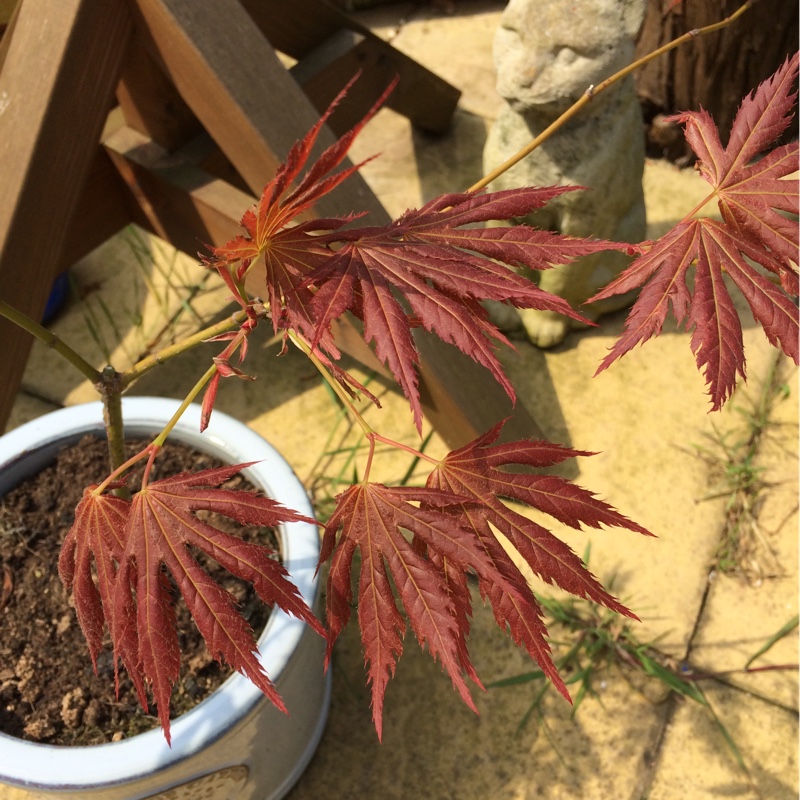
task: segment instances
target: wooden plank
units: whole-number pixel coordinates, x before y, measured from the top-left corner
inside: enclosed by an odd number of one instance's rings
[[[58,271],[66,270],[87,254],[124,228],[131,221],[132,207],[127,190],[107,154],[98,147],[91,162],[85,185],[78,199],[60,258]]]
[[[255,202],[254,197],[205,172],[195,165],[191,144],[186,150],[171,154],[162,147],[130,127],[122,127],[104,138],[104,148],[136,202],[138,210],[133,219],[138,224],[194,257],[208,245],[221,245],[242,231],[238,222],[245,210]]]
[[[255,198],[206,173],[194,163],[203,156],[203,143],[193,144],[173,155],[130,128],[122,128],[105,138],[105,147],[142,209],[142,215],[136,218],[137,223],[159,235],[193,256],[206,244],[221,245],[240,232],[239,220],[244,210],[255,202]],[[422,355],[422,393],[425,412],[451,447],[460,446],[486,430],[500,418],[511,417],[504,431],[505,437],[541,437],[539,429],[520,405],[515,411],[488,371],[464,357],[456,350],[423,331],[416,331],[415,336]],[[350,321],[343,319],[334,323],[333,330],[338,347],[366,366],[392,380],[389,372],[377,359]]]
[[[14,27],[19,14],[21,3],[11,0],[7,6],[0,6],[0,71],[2,71],[3,66],[13,32]]]
[[[12,17],[18,4],[16,0],[0,0],[0,29],[7,25]]]
[[[292,146],[318,120],[318,114],[293,81],[269,44],[237,0],[134,0],[142,16],[141,21],[171,81],[246,182],[254,194],[259,195]],[[325,216],[345,214],[357,208],[369,211],[377,225],[389,220],[386,213],[360,176],[354,176],[345,192],[333,193],[320,201],[318,212]],[[335,140],[328,130],[320,135],[318,152]]]
[[[299,60],[318,47],[339,30],[345,29],[364,34],[366,29],[333,5],[315,0],[292,0],[292,13],[286,13],[286,4],[280,0],[241,0],[242,4],[259,28],[277,50]]]
[[[426,76],[416,64],[401,53],[375,37],[369,37],[347,30],[341,30],[297,63],[290,72],[319,112],[324,111],[340,91],[355,74],[361,71],[359,79],[331,116],[327,124],[338,136],[351,129],[377,100],[393,79],[398,76],[399,81],[386,105],[404,115],[418,127],[435,132],[443,132],[449,127],[459,94],[452,94],[445,84],[426,82]]]
[[[202,131],[202,126],[146,47],[140,36],[134,36],[129,46],[127,57],[123,65],[117,92],[117,98],[127,124],[162,145],[168,150],[176,150]]]
[[[461,93],[458,89],[395,48],[337,8],[322,0],[292,0],[290,13],[284,0],[241,0],[242,4],[274,48],[300,61],[311,55],[342,30],[359,36],[359,44],[349,57],[318,79],[324,84],[324,92],[317,86],[311,91],[317,109],[323,109],[360,67],[364,68],[366,81],[355,86],[351,93],[359,99],[357,105],[367,109],[381,92],[374,92],[373,83],[381,83],[383,89],[396,74],[401,82],[386,104],[389,108],[408,117],[417,127],[439,134],[448,128]]]
[[[455,348],[425,330],[416,330],[413,335],[420,354],[420,381],[421,399],[428,419],[432,421],[437,431],[451,448],[460,447],[484,433],[500,420],[507,419],[500,436],[499,441],[510,441],[526,438],[541,439],[546,438],[525,406],[519,400],[515,406],[487,369],[468,358]]]
[[[132,23],[126,0],[24,0],[11,37],[0,77],[0,100],[5,104],[0,119],[0,259],[0,297],[36,319],[42,313],[55,275],[61,265],[61,255],[76,204],[84,185],[114,91]],[[0,319],[0,340],[3,344],[2,380],[0,384],[0,429],[4,427],[18,388],[31,343],[29,336]]]

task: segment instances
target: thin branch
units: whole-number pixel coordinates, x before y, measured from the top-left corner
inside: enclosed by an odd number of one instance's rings
[[[489,173],[467,190],[469,192],[476,192],[482,189],[531,153],[591,101],[596,95],[650,61],[691,40],[708,34],[728,26],[753,5],[758,0],[747,0],[739,9],[722,21],[686,33],[627,66],[596,86],[590,86],[582,96],[556,120],[527,145],[501,165]]]
[[[211,379],[217,373],[217,364],[212,364],[187,395],[177,410],[161,432],[153,441],[153,445],[160,448],[184,412]]]
[[[350,415],[360,426],[367,437],[374,435],[374,431],[366,421],[352,402],[347,393],[331,374],[325,366],[313,352],[310,345],[300,336],[291,330],[288,337],[311,361],[331,388]]]
[[[101,373],[56,335],[4,301],[0,300],[0,316],[4,317],[14,324],[31,334],[49,348],[55,351],[73,366],[86,378],[93,384],[97,384],[102,378]]]
[[[122,388],[126,389],[134,382],[152,369],[210,339],[237,327],[247,320],[248,316],[245,311],[239,311],[227,319],[200,331],[143,359],[121,375]]]

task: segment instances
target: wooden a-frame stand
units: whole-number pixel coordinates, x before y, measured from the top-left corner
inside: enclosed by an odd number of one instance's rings
[[[195,256],[198,242],[222,244],[238,232],[241,215],[255,200],[293,142],[302,137],[329,101],[360,65],[365,75],[330,122],[334,130],[346,130],[364,113],[395,73],[401,81],[389,104],[421,127],[444,130],[458,100],[458,91],[321,0],[24,0],[20,0],[0,46],[0,298],[38,319],[56,275],[132,221]],[[511,404],[488,372],[440,341],[423,333],[419,338],[423,400],[430,421],[451,446],[461,445],[511,413]],[[8,419],[30,348],[30,337],[0,317],[2,352],[0,391],[0,432]],[[374,224],[384,224],[389,216],[358,174],[318,203],[321,217],[366,210]],[[351,327],[342,323],[336,335],[344,351],[373,366],[378,363]],[[537,436],[537,427],[519,405],[506,429],[506,435]],[[278,59],[274,47],[299,60],[291,75]],[[321,148],[334,141],[329,129],[321,137]]]

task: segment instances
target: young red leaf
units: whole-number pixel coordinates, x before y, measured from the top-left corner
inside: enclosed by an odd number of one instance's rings
[[[380,739],[382,735],[382,708],[386,685],[401,654],[405,623],[397,608],[388,579],[387,567],[417,639],[445,669],[463,700],[475,709],[462,672],[474,675],[464,647],[466,618],[462,602],[455,596],[452,584],[435,562],[421,554],[403,534],[408,531],[423,542],[427,550],[465,570],[471,565],[485,573],[491,565],[471,533],[460,529],[453,519],[437,507],[460,500],[448,493],[412,487],[388,487],[378,484],[364,483],[351,487],[337,498],[337,506],[326,527],[320,564],[333,553],[328,582],[328,605],[329,649],[349,619],[351,602],[350,575],[355,548],[360,548],[361,560],[358,594],[358,616],[372,696],[373,719]],[[426,503],[425,509],[411,503]],[[336,535],[340,528],[341,536],[337,544]]]
[[[600,372],[636,345],[661,332],[670,303],[676,320],[694,328],[690,343],[699,368],[704,372],[714,411],[720,408],[733,391],[738,376],[745,377],[745,361],[741,325],[722,276],[727,273],[743,295],[771,343],[798,362],[798,308],[790,296],[798,294],[798,225],[783,214],[798,214],[798,181],[788,179],[798,168],[798,143],[778,147],[758,161],[757,157],[784,131],[792,117],[799,60],[796,54],[744,101],[735,119],[727,147],[723,147],[711,116],[706,112],[687,112],[674,118],[685,125],[687,140],[698,156],[697,170],[713,187],[724,223],[705,218],[685,220],[656,242],[643,246],[645,251],[623,274],[587,302],[592,302],[645,285],[626,321],[625,331],[598,368]],[[687,285],[687,271],[696,263],[693,296]]]
[[[552,662],[541,608],[520,571],[495,535],[494,528],[502,533],[537,576],[581,597],[589,598],[622,614],[635,617],[628,609],[607,593],[571,549],[543,527],[511,509],[500,498],[515,500],[542,511],[575,528],[585,525],[596,528],[602,525],[622,527],[647,535],[648,531],[625,517],[587,491],[555,476],[504,472],[497,468],[510,465],[541,467],[554,464],[574,456],[590,454],[565,448],[546,442],[522,441],[494,445],[501,428],[501,422],[478,439],[451,453],[437,466],[428,479],[427,487],[465,497],[469,501],[461,506],[451,506],[443,510],[454,517],[454,523],[471,530],[480,542],[493,567],[488,573],[477,570],[481,592],[491,603],[496,620],[538,663],[544,672],[568,700],[569,695]]]
[[[627,245],[570,238],[526,227],[478,229],[467,225],[523,217],[553,198],[581,187],[524,188],[486,194],[452,194],[443,196],[385,226],[354,228],[345,226],[356,218],[299,220],[318,199],[355,171],[352,167],[330,174],[342,161],[354,137],[380,105],[383,97],[362,121],[320,156],[293,192],[290,187],[308,161],[323,120],[292,148],[286,161],[265,190],[256,208],[241,219],[246,233],[215,249],[210,265],[223,273],[234,268],[239,279],[257,262],[266,268],[266,293],[275,330],[296,330],[327,365],[340,357],[330,330],[332,321],[348,311],[364,322],[364,338],[374,345],[377,357],[387,365],[409,400],[418,429],[422,424],[417,371],[419,356],[410,328],[420,325],[487,368],[513,400],[515,394],[494,351],[498,343],[509,344],[490,320],[480,301],[492,299],[520,307],[551,310],[582,320],[566,301],[540,290],[534,282],[517,274],[514,268],[544,269],[605,249],[626,249]]]
[[[620,613],[631,616],[631,612],[606,592],[569,547],[540,525],[514,511],[502,502],[502,498],[513,500],[539,510],[576,529],[584,525],[596,529],[602,525],[626,528],[647,535],[653,535],[641,526],[627,518],[586,490],[556,476],[505,472],[497,468],[512,465],[535,467],[547,466],[554,447],[558,450],[551,464],[569,457],[592,454],[559,447],[548,442],[523,441],[493,446],[502,427],[500,423],[478,439],[447,455],[431,474],[427,486],[469,499],[474,508],[464,509],[470,525],[484,541],[491,535],[490,523],[505,536],[540,578],[578,596],[591,599]]]
[[[246,233],[236,237],[220,248],[211,248],[213,256],[208,265],[224,273],[231,266],[242,264],[248,271],[261,258],[266,268],[266,294],[269,301],[275,331],[288,327],[299,330],[309,337],[315,336],[316,327],[307,313],[312,294],[304,282],[306,274],[318,266],[331,255],[328,249],[320,244],[316,234],[341,227],[354,218],[307,220],[296,225],[318,200],[356,172],[362,165],[351,165],[331,175],[331,171],[342,163],[354,138],[379,109],[396,85],[394,80],[371,109],[358,124],[325,150],[308,170],[296,188],[292,189],[292,184],[306,166],[325,122],[358,77],[357,74],[337,96],[323,115],[302,140],[295,143],[273,179],[267,184],[255,209],[246,212],[241,221]],[[329,353],[336,352],[331,338],[324,340]]]
[[[72,591],[77,617],[88,646],[95,672],[97,668],[97,656],[102,648],[105,623],[112,624],[110,610],[113,606],[117,566],[121,561],[125,546],[124,532],[130,511],[130,503],[113,495],[100,495],[95,492],[96,486],[91,486],[86,489],[76,509],[74,522],[63,542],[58,565],[59,575],[66,589]],[[140,701],[145,707],[147,702],[142,673],[137,667],[138,655],[138,642],[135,629],[119,630],[117,637],[112,633],[120,659],[131,665],[130,676]],[[117,692],[120,688],[115,660],[115,679]]]
[[[500,498],[505,497],[539,509],[573,527],[619,526],[650,536],[647,531],[583,489],[555,476],[503,472],[500,468],[507,465],[546,466],[583,453],[544,442],[523,441],[494,445],[501,428],[499,424],[485,435],[445,457],[432,472],[425,489],[364,483],[350,488],[337,498],[337,506],[326,527],[320,563],[331,557],[327,598],[329,650],[349,619],[352,601],[351,574],[356,547],[361,551],[358,597],[358,616],[372,696],[373,718],[380,737],[384,692],[400,655],[405,625],[391,592],[390,574],[416,637],[444,667],[465,702],[473,708],[464,675],[481,686],[467,651],[471,602],[466,575],[475,572],[483,597],[491,602],[497,623],[534,658],[561,693],[569,700],[568,692],[551,659],[542,610],[520,570],[495,536],[494,527],[501,531],[539,577],[582,597],[587,597],[630,617],[635,615],[607,593],[565,543],[540,526],[507,507]]]
[[[466,224],[523,216],[573,187],[540,189],[523,188],[482,195],[463,194],[442,196],[418,211],[410,211],[387,227],[342,230],[322,238],[338,247],[335,255],[309,275],[308,280],[319,287],[312,303],[318,333],[312,344],[317,345],[333,320],[348,310],[363,321],[365,340],[374,341],[377,357],[386,363],[409,400],[419,429],[422,417],[416,368],[419,356],[410,331],[412,320],[451,344],[488,369],[513,400],[515,394],[494,352],[495,342],[509,343],[490,321],[480,301],[488,299],[512,303],[516,307],[554,310],[576,319],[582,319],[563,299],[548,294],[510,268],[522,265],[532,269],[543,269],[617,245],[599,241],[577,240],[524,226],[482,229],[457,227]]]
[[[211,654],[246,675],[281,709],[283,703],[257,659],[254,634],[237,610],[234,598],[213,581],[194,558],[190,547],[204,552],[230,572],[251,583],[261,599],[307,622],[323,636],[323,627],[302,600],[281,563],[269,557],[264,548],[217,529],[194,514],[199,510],[216,512],[244,524],[274,526],[283,522],[312,521],[270,499],[251,492],[215,488],[248,465],[238,465],[173,476],[144,486],[131,502],[87,491],[76,513],[76,520],[65,541],[59,567],[62,579],[74,592],[77,612],[94,660],[101,643],[104,616],[108,623],[116,655],[123,662],[136,685],[142,705],[148,707],[143,683],[150,683],[164,733],[169,742],[169,711],[171,688],[179,673],[179,649],[169,583],[164,572],[165,567],[186,602]],[[90,565],[93,557],[98,581],[95,589]]]
[[[105,622],[103,607],[109,607],[116,575],[115,561],[120,561],[124,548],[124,541],[121,537],[126,523],[130,506],[127,502],[113,495],[99,495],[95,493],[96,485],[86,489],[76,509],[75,520],[62,545],[58,566],[60,578],[66,589],[73,592],[77,618],[86,639],[95,670],[97,655],[101,649]],[[95,585],[94,571],[98,577]]]

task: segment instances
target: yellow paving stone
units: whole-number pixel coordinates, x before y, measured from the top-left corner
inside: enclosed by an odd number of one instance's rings
[[[72,283],[80,299],[73,298],[49,328],[98,369],[110,363],[118,370],[126,369],[158,340],[165,344],[187,319],[192,329],[198,329],[198,312],[190,312],[185,305],[193,287],[200,285],[207,273],[194,259],[147,233],[131,226],[113,237],[86,256],[70,270]],[[68,405],[97,399],[92,385],[58,354],[36,341],[23,377],[23,388],[55,403]],[[208,291],[216,297],[220,290],[216,288]],[[220,287],[222,281],[218,281],[211,286]]]
[[[5,431],[9,431],[16,427],[45,414],[55,410],[61,405],[46,401],[22,391],[16,397]]]
[[[602,800],[631,797],[631,790],[645,775],[667,706],[651,704],[613,671],[597,686],[602,703],[587,698],[573,721],[570,706],[552,690],[543,704],[544,720],[515,732],[534,695],[535,684],[473,692],[479,714],[472,713],[453,692],[449,681],[410,638],[386,696],[383,744],[379,744],[371,725],[368,689],[363,686],[363,668],[357,629],[350,625],[337,646],[334,659],[334,699],[330,719],[318,753],[292,793],[291,800],[310,800],[326,793],[335,784],[335,796],[405,800],[411,798],[497,800]],[[476,599],[472,653],[478,672],[486,682],[530,671],[530,661],[507,643],[488,610]]]
[[[713,718],[706,709],[693,702],[683,702],[672,720],[660,749],[659,761],[652,785],[644,796],[649,800],[675,800],[680,797],[695,800],[713,800],[724,797],[733,797],[743,800],[796,800],[798,793],[798,772],[797,749],[798,726],[796,713],[777,707],[737,689],[719,686],[706,688],[706,696],[714,711],[737,746],[749,773],[742,771]]]
[[[755,460],[755,466],[763,470],[760,477],[767,485],[760,495],[756,511],[758,528],[761,536],[754,558],[767,573],[767,577],[748,581],[745,576],[717,573],[712,584],[692,652],[692,664],[709,672],[740,670],[768,639],[798,614],[798,591],[797,412],[797,367],[788,368],[784,358],[782,378],[792,393],[775,408]],[[798,686],[796,669],[743,673],[735,672],[725,679],[755,694],[796,710],[798,706]],[[754,668],[798,664],[798,634],[796,628],[755,662]],[[741,422],[739,436],[744,436]]]

